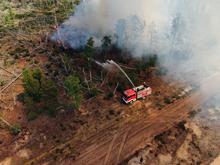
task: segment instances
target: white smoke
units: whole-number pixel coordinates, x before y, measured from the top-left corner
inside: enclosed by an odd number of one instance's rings
[[[77,7],[75,13],[59,27],[59,33],[53,34],[52,39],[59,39],[68,44],[74,48],[79,48],[84,46],[88,38],[92,36],[95,40],[96,46],[100,46],[102,37],[106,35],[111,35],[115,44],[120,48],[130,52],[134,57],[138,57],[149,54],[157,54],[162,64],[167,66],[170,70],[175,71],[175,76],[179,75],[184,78],[193,79],[198,82],[202,78],[219,71],[220,54],[220,5],[219,0],[134,0],[82,0],[81,4]]]

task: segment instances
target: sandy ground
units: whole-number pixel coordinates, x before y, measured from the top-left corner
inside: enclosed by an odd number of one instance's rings
[[[140,151],[132,158],[125,163],[129,165],[174,165],[178,164],[183,165],[193,164],[212,165],[220,165],[220,159],[219,155],[220,151],[220,133],[219,131],[220,127],[220,123],[219,116],[218,106],[214,105],[210,106],[204,106],[202,110],[198,113],[197,113],[195,117],[190,119],[186,122],[174,127],[167,131],[154,138],[151,142],[149,142],[146,148]]]
[[[100,157],[107,165],[112,159],[121,161],[131,156],[138,150],[144,146],[148,140],[172,127],[181,121],[187,119],[190,111],[197,109],[199,100],[197,96],[187,97],[192,93],[184,85],[182,86],[168,78],[164,81],[161,77],[152,77],[147,79],[147,81],[154,91],[153,95],[142,101],[138,101],[134,104],[129,106],[121,104],[120,99],[120,95],[116,95],[116,97],[108,100],[102,95],[92,99],[86,100],[79,111],[65,111],[65,109],[61,109],[60,113],[54,118],[43,115],[33,121],[27,121],[27,111],[20,101],[16,97],[23,92],[22,83],[20,78],[1,94],[0,115],[11,124],[19,124],[22,130],[20,134],[16,136],[12,135],[9,129],[4,125],[0,127],[0,159],[1,163],[10,162],[7,164],[23,164],[29,160],[33,160],[37,162],[64,162],[83,161],[95,163]],[[22,70],[28,66],[28,61],[22,58],[14,61],[9,60],[10,65],[4,66],[4,59],[0,60],[1,65],[16,75],[22,72]],[[4,79],[7,85],[15,76],[0,69],[0,74]],[[178,152],[179,157],[185,158],[188,156],[185,148],[189,148],[185,143]],[[44,65],[48,58],[42,54],[36,57],[40,65]],[[170,160],[173,155],[161,155],[159,159],[166,162]],[[198,128],[194,126],[194,131],[199,135],[201,134]],[[193,139],[193,136],[188,135],[187,140]],[[215,110],[210,110],[211,113],[215,113]],[[63,97],[62,91],[59,97]],[[119,157],[115,154],[120,152]],[[0,89],[4,89],[3,85]],[[169,102],[166,101],[169,97]]]
[[[83,161],[89,164],[109,164],[109,162],[120,162],[131,156],[137,151],[145,146],[147,141],[151,140],[151,138],[171,128],[178,123],[188,118],[189,113],[198,107],[199,95],[196,93],[191,96],[187,95],[181,99],[177,100],[174,99],[172,104],[164,104],[164,98],[175,96],[179,93],[188,93],[175,87],[175,84],[166,83],[158,79],[153,79],[150,81],[155,93],[145,101],[139,101],[134,104],[129,106],[121,104],[117,98],[106,100],[100,96],[89,101],[84,104],[80,112],[62,112],[55,118],[49,118],[46,116],[42,116],[36,120],[31,122],[27,122],[25,109],[22,104],[15,100],[16,104],[14,104],[13,95],[7,95],[7,93],[22,93],[21,82],[19,79],[13,86],[13,88],[9,88],[2,99],[12,105],[13,110],[4,109],[2,112],[3,116],[11,123],[20,123],[22,127],[22,131],[18,136],[14,137],[4,129],[1,130],[2,135],[1,153],[2,163],[16,164],[30,163],[32,160],[37,162],[60,163],[69,164],[73,163],[81,165]],[[188,158],[187,150],[191,149],[185,141],[176,153],[179,159],[183,160]],[[157,158],[162,162],[168,162],[173,159],[171,154],[162,154]],[[194,131],[196,135],[201,136],[199,128],[191,124],[190,126]],[[186,135],[187,141],[192,141],[194,135]],[[24,64],[22,62],[18,64]],[[6,96],[8,96],[8,101]]]
[[[219,165],[220,163],[220,155],[210,164],[211,165]]]
[[[22,79],[19,79],[13,83],[10,87],[1,94],[0,114],[5,120],[14,125],[19,125],[22,131],[16,136],[12,135],[9,128],[3,124],[0,128],[0,160],[3,162],[11,161],[11,163],[21,164],[25,161],[48,153],[52,150],[51,157],[56,160],[56,154],[58,151],[52,149],[67,144],[70,141],[73,146],[80,140],[84,141],[91,136],[103,129],[112,125],[113,124],[116,129],[120,128],[124,124],[136,121],[154,112],[157,108],[161,109],[168,104],[164,102],[164,98],[168,97],[172,98],[172,102],[178,101],[174,96],[184,89],[177,87],[177,83],[171,83],[163,81],[161,78],[153,77],[147,80],[154,90],[154,94],[144,101],[138,102],[130,106],[125,105],[120,102],[120,95],[108,100],[105,99],[105,96],[101,95],[95,98],[87,100],[82,106],[80,111],[66,111],[62,109],[56,118],[51,118],[47,116],[43,115],[33,121],[27,121],[27,111],[24,106],[18,99],[18,95],[23,92]],[[3,64],[4,59],[0,60],[3,67],[16,75],[21,73],[22,69],[26,68],[29,64],[25,59],[22,58],[15,61],[15,63],[5,66]],[[8,73],[1,69],[0,72],[1,76],[4,76],[7,85],[15,76],[12,74]],[[40,65],[43,65],[48,58],[44,56],[37,56]],[[71,148],[69,148],[70,152],[77,152]],[[4,89],[3,85],[0,89]]]

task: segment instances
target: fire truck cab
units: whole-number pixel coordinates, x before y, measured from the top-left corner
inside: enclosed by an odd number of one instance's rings
[[[139,99],[144,99],[147,97],[145,96],[151,95],[152,91],[152,90],[149,86],[145,85],[140,85],[142,86],[135,87],[131,89],[127,89],[129,90],[124,91],[122,99],[126,104],[132,103]]]

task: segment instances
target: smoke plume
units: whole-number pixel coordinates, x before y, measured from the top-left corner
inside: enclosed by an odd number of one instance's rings
[[[219,33],[220,25],[220,4],[218,0],[144,0],[83,0],[76,9],[75,13],[59,27],[58,32],[54,33],[52,37],[53,40],[59,39],[74,48],[79,48],[84,46],[89,37],[93,36],[97,47],[101,45],[101,39],[106,35],[111,35],[114,43],[120,48],[130,52],[135,57],[139,57],[151,54],[157,54],[161,64],[166,66],[177,77],[195,81],[198,82],[203,78],[220,71],[220,31]]]

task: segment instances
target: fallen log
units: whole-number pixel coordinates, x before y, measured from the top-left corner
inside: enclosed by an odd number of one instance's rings
[[[12,74],[12,75],[16,76],[17,75],[12,72],[0,66],[0,70],[1,69],[7,72],[8,73]]]
[[[4,92],[7,88],[11,86],[22,74],[21,72],[18,76],[17,74],[17,77],[16,77],[9,83],[3,88],[0,90],[0,93]]]
[[[8,126],[8,127],[13,128],[13,126],[11,124],[1,117],[0,116],[0,120]]]

